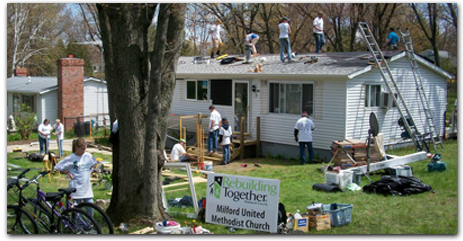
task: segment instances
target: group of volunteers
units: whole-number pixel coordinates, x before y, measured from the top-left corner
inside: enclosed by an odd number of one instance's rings
[[[208,155],[217,154],[218,145],[222,146],[223,156],[221,165],[226,165],[230,163],[231,148],[233,136],[232,138],[233,130],[229,123],[228,118],[224,117],[222,118],[220,113],[216,109],[214,105],[211,105],[209,108],[210,113],[208,129],[209,129],[208,142]],[[185,162],[197,160],[194,156],[186,152],[185,147],[186,143],[185,139],[180,139],[178,143],[174,145],[171,151],[170,157],[170,161],[175,162]]]
[[[283,63],[287,57],[288,62],[292,62],[291,57],[292,59],[291,47],[289,35],[291,34],[291,29],[289,24],[290,20],[288,17],[283,17],[280,21],[278,26],[280,31],[279,39],[280,47],[280,58]],[[223,30],[222,25],[221,27],[222,21],[218,18],[215,23],[211,26],[210,30],[212,42],[211,58],[215,58],[216,56],[220,56],[220,50],[223,45],[220,35]],[[313,33],[315,40],[315,52],[318,54],[325,43],[323,28],[323,16],[322,12],[318,12],[318,16],[314,19],[313,26]],[[251,52],[254,57],[258,55],[256,47],[256,44],[259,39],[259,35],[251,31],[248,31],[245,40],[247,43],[251,44]],[[287,56],[285,58],[285,52]]]
[[[59,151],[59,157],[63,157],[63,150],[62,146],[64,137],[64,127],[60,120],[58,119],[55,120],[55,124],[51,127],[49,119],[45,119],[42,124],[39,125],[37,131],[38,129],[38,134],[40,150],[40,154],[48,154],[49,150],[50,139],[51,135],[55,135],[56,136],[57,144]]]

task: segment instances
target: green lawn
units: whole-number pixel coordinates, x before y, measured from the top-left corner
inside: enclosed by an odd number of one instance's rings
[[[352,223],[345,226],[337,227],[324,231],[316,231],[310,230],[310,234],[457,234],[457,195],[457,184],[458,180],[457,169],[457,140],[451,140],[444,143],[445,148],[438,151],[442,154],[442,160],[446,162],[447,168],[446,172],[428,172],[426,168],[427,160],[409,164],[413,169],[413,175],[434,188],[434,193],[429,192],[407,196],[386,196],[358,192],[328,193],[312,190],[312,184],[324,182],[324,177],[320,170],[321,164],[300,166],[295,160],[269,159],[248,159],[235,162],[234,167],[220,172],[228,174],[275,179],[280,179],[280,200],[286,207],[287,213],[293,213],[298,209],[304,212],[306,206],[313,202],[349,204],[353,204]],[[25,159],[13,159],[21,155],[17,153],[7,153],[8,162],[24,167],[41,168],[42,163],[32,163]],[[42,182],[42,189],[46,191],[54,191],[58,188],[68,186],[67,180],[49,182],[45,177]],[[227,234],[230,232],[223,226],[205,223],[199,224],[217,234]],[[94,186],[95,199],[110,199],[103,185]],[[206,196],[206,183],[196,184],[196,191],[198,200]],[[410,148],[391,150],[387,154],[402,155],[414,153],[414,149]],[[167,194],[167,199],[189,195],[188,190]],[[190,223],[194,221],[177,215],[173,219],[181,224]],[[246,230],[237,230],[235,234],[254,234],[257,232]],[[379,179],[383,173],[380,171],[371,176],[374,181]],[[94,154],[106,160],[111,160],[110,156]],[[363,176],[362,186],[368,184],[368,180]],[[248,168],[239,167],[240,163],[248,163]],[[144,227],[129,227],[130,232]],[[27,177],[35,175],[39,171],[31,171]],[[252,163],[260,163],[263,167],[254,167]],[[8,171],[8,177],[18,172]],[[190,208],[182,211],[191,212]],[[198,224],[198,220],[193,220]]]
[[[300,166],[295,162],[258,159],[251,161],[264,164],[262,168],[255,168],[249,171],[242,171],[238,169],[222,172],[229,174],[267,178],[280,180],[280,200],[286,207],[287,212],[293,213],[298,209],[303,212],[306,206],[314,202],[320,202],[324,204],[336,203],[347,204],[354,204],[351,224],[340,227],[334,227],[330,230],[322,231],[310,231],[310,234],[457,234],[457,214],[457,183],[458,179],[457,170],[457,140],[444,142],[445,148],[439,151],[442,155],[442,160],[446,162],[447,168],[446,172],[428,172],[426,168],[428,160],[408,164],[413,168],[413,175],[434,188],[434,193],[430,192],[408,196],[387,196],[367,194],[360,192],[328,193],[312,190],[312,184],[325,182],[323,174],[319,170],[322,164]],[[204,224],[203,226],[216,233],[229,233],[223,226]],[[401,155],[410,154],[416,152],[411,147],[388,152],[388,154]],[[199,184],[196,189],[197,193],[205,194],[206,184]],[[378,180],[384,172],[380,171],[372,176],[373,181]],[[237,233],[249,234],[255,232],[244,230],[238,230]],[[367,177],[362,177],[362,186],[369,183]]]

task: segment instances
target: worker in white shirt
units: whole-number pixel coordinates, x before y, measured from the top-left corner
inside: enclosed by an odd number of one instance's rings
[[[217,49],[216,55],[217,53],[217,56],[220,56],[220,50],[223,44],[221,39],[220,34],[223,30],[222,26],[221,28],[222,21],[219,19],[218,18],[215,24],[216,25],[212,25],[210,30],[212,42],[211,58],[215,58],[214,53]]]
[[[184,139],[180,139],[178,143],[173,146],[170,157],[171,162],[187,162],[191,160],[196,160],[196,158],[185,151],[184,144],[185,146],[186,142]]]
[[[221,118],[222,120],[220,113],[216,110],[214,104],[209,107],[210,112],[211,112],[209,120],[209,128],[208,145],[208,149],[209,155],[210,155],[217,152],[217,142],[218,134],[220,126]]]
[[[323,14],[322,12],[318,12],[318,16],[314,19],[313,26],[313,34],[315,39],[316,49],[316,53],[319,53],[324,44],[325,44],[323,26]]]
[[[309,156],[309,164],[313,164],[314,162],[314,158],[312,140],[313,142],[312,135],[312,131],[314,130],[315,126],[312,120],[308,118],[308,114],[305,110],[302,114],[302,116],[297,122],[295,126],[294,134],[295,138],[295,141],[299,143],[300,154],[301,164],[305,165],[306,161],[305,154],[305,146],[309,147],[308,148]]]

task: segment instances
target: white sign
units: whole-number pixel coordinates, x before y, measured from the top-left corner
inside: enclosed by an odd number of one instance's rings
[[[206,206],[206,222],[222,225],[229,226],[240,229],[246,229],[276,233],[277,229],[278,206],[279,200],[279,189],[280,181],[278,180],[229,175],[214,173],[208,174]]]

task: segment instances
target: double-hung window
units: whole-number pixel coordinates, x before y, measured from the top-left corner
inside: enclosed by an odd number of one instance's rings
[[[365,107],[379,107],[381,104],[381,94],[382,86],[379,84],[368,84],[366,85],[365,100]]]
[[[187,80],[186,83],[186,99],[191,100],[203,100],[207,101],[208,99],[208,81],[206,80]]]
[[[287,84],[283,83],[270,83],[269,88],[269,112],[272,113],[300,114],[304,111],[306,111],[310,114],[314,113],[313,112],[313,84],[309,84],[291,83]]]

